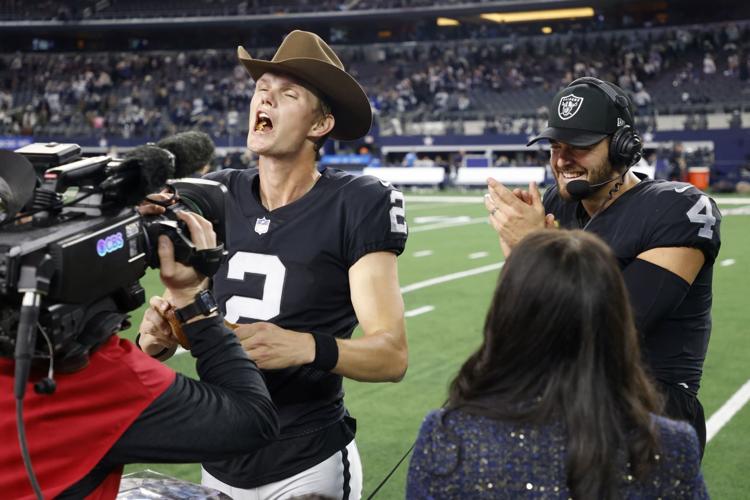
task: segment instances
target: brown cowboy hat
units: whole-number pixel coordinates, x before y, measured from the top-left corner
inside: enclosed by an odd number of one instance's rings
[[[242,46],[238,46],[238,57],[255,81],[266,72],[276,72],[290,75],[308,83],[323,94],[330,105],[335,119],[335,125],[331,133],[331,137],[342,140],[355,140],[364,136],[370,129],[372,118],[370,103],[365,92],[355,79],[346,72],[340,60],[331,48],[316,34],[296,29],[286,36],[271,61],[253,59]]]

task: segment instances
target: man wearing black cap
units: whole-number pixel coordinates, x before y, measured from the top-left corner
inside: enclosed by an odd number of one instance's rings
[[[493,179],[488,180],[489,190],[485,203],[505,254],[530,231],[546,227],[578,228],[594,232],[608,242],[618,258],[628,287],[646,361],[665,398],[667,416],[689,421],[696,430],[703,449],[705,445],[705,416],[697,396],[711,328],[712,268],[720,247],[719,230],[721,215],[714,201],[689,183],[656,181],[628,169],[640,159],[642,144],[634,125],[632,105],[624,91],[615,85],[586,76],[573,82],[554,96],[548,128],[528,144],[547,138],[551,146],[550,165],[557,184],[545,194],[543,203],[537,186],[532,183],[527,191],[511,191]]]
[[[248,148],[259,156],[257,169],[220,171],[207,177],[225,183],[235,202],[230,212],[230,235],[226,244],[230,256],[214,277],[213,290],[227,321],[237,324],[236,333],[249,357],[263,370],[272,398],[278,409],[281,432],[279,440],[260,450],[249,450],[246,456],[203,464],[203,482],[236,498],[287,498],[315,493],[337,498],[360,498],[363,475],[354,438],[355,424],[344,406],[342,376],[362,381],[398,381],[406,374],[407,358],[403,302],[399,287],[396,256],[403,251],[407,236],[403,194],[372,176],[356,176],[332,169],[317,170],[315,156],[326,137],[354,141],[368,133],[371,123],[371,109],[367,96],[328,45],[316,34],[295,30],[287,36],[270,62],[252,58],[243,47],[238,47],[238,57],[256,83],[250,106]],[[156,356],[164,347],[173,350],[176,344],[168,327],[153,308],[146,313],[140,330],[142,350]],[[358,322],[364,335],[352,340],[351,335]]]

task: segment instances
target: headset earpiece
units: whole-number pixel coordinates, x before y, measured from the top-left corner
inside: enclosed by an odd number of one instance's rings
[[[611,139],[609,149],[609,159],[611,164],[618,168],[629,167],[639,162],[642,154],[642,141],[637,131],[631,126],[626,124],[616,130]]]

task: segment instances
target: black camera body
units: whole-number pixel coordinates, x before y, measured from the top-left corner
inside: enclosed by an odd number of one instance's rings
[[[52,350],[56,358],[77,357],[108,338],[113,332],[99,330],[110,328],[114,320],[124,321],[127,313],[145,303],[145,294],[138,281],[149,267],[159,267],[157,240],[161,234],[167,235],[174,243],[176,260],[194,267],[209,277],[218,268],[225,254],[222,244],[228,236],[224,217],[230,197],[223,184],[201,179],[169,180],[166,184],[176,203],[169,206],[163,215],[141,216],[132,206],[150,193],[145,191],[173,173],[128,159],[122,160],[100,157],[80,159],[73,157],[61,166],[51,159],[52,168],[43,169],[38,153],[34,160],[34,169],[44,173],[21,215],[5,221],[0,227],[0,355],[7,357],[17,354],[17,329],[24,294],[33,289],[39,293],[38,318],[33,326],[44,333],[48,343],[32,342],[33,358],[49,357]],[[186,225],[176,217],[175,210],[194,211],[212,222],[220,246],[215,249],[199,251],[192,245]],[[156,182],[153,172],[159,170]]]

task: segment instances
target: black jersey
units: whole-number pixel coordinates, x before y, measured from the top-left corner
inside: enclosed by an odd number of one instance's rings
[[[682,303],[669,315],[653,326],[652,331],[642,332],[644,355],[655,378],[667,384],[680,384],[695,395],[698,389],[711,329],[712,277],[713,265],[720,248],[720,227],[721,215],[714,201],[701,191],[687,183],[649,180],[644,176],[636,174],[641,178],[640,182],[617,198],[613,204],[591,220],[580,202],[567,202],[560,197],[557,187],[553,187],[544,196],[545,213],[553,213],[561,226],[568,229],[580,229],[584,227],[607,242],[617,258],[622,269],[626,268],[639,254],[652,248],[667,247],[690,247],[700,249],[705,257],[705,261]]]
[[[268,321],[286,329],[350,338],[357,321],[350,295],[348,270],[359,258],[370,252],[389,251],[399,255],[404,250],[407,234],[402,193],[372,176],[357,176],[327,168],[311,190],[295,202],[269,212],[260,202],[258,169],[245,170],[224,170],[206,176],[226,185],[233,198],[229,217],[228,259],[213,278],[213,289],[226,320],[238,323]],[[279,440],[255,454],[237,459],[204,465],[212,475],[235,487],[248,488],[283,479],[317,464],[348,443],[352,436],[342,425],[346,411],[343,404],[342,376],[306,366],[264,371],[269,391],[279,411],[281,434]],[[333,431],[340,439],[330,438]]]

